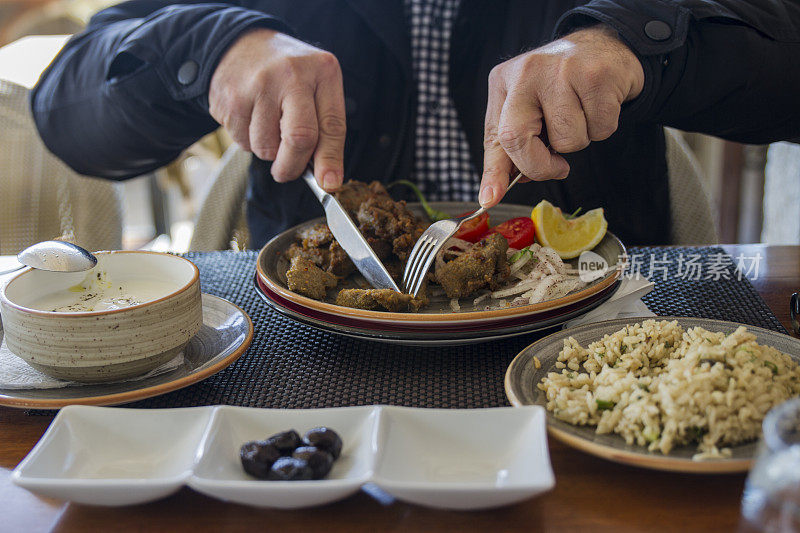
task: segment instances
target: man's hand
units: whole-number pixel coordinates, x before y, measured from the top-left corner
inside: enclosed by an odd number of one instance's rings
[[[558,154],[578,151],[585,148],[592,141],[604,140],[616,132],[621,104],[638,96],[644,84],[644,74],[641,64],[633,53],[618,37],[615,31],[605,26],[594,26],[574,33],[498,65],[490,72],[488,102],[485,120],[484,165],[479,202],[486,207],[494,206],[504,196],[514,166],[531,180],[564,179],[571,169],[565,159]],[[545,128],[549,147],[542,139]]]
[[[268,29],[256,29],[243,34],[225,53],[212,76],[209,92],[210,113],[232,136],[237,143],[263,160],[273,161],[271,172],[276,181],[285,182],[299,177],[313,155],[315,175],[320,185],[328,191],[339,189],[343,179],[343,153],[346,129],[342,75],[337,59],[331,54],[288,36]]]

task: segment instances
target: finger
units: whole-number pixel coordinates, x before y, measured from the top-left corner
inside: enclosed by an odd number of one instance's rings
[[[249,135],[250,151],[262,160],[269,161],[275,161],[280,143],[280,110],[276,101],[265,95],[257,98],[254,106],[251,120],[249,126]]]
[[[322,79],[317,86],[315,96],[319,133],[319,138],[314,157],[314,170],[316,178],[321,187],[330,192],[337,190],[341,186],[343,179],[343,156],[346,134],[346,119],[343,88],[341,74],[337,66],[334,73]]]
[[[590,143],[587,128],[587,120],[580,100],[570,84],[566,83],[559,83],[557,88],[552,86],[540,94],[541,104],[550,145],[556,152],[563,153],[575,152],[586,148]]]
[[[232,139],[246,151],[250,151],[249,128],[253,110],[253,103],[251,99],[242,94],[229,92],[225,94],[225,97],[217,97],[210,101],[209,113],[230,135]]]
[[[482,207],[488,208],[497,204],[504,196],[509,183],[509,179],[513,166],[511,159],[507,155],[499,144],[484,150],[484,170],[481,181],[479,196],[479,201]]]
[[[548,149],[540,137],[543,130],[542,109],[535,97],[525,96],[520,92],[510,93],[501,112],[499,131],[500,143],[516,167],[526,176],[534,180],[558,179],[566,177],[569,172],[569,165],[561,156]]]
[[[274,179],[279,182],[285,182],[298,178],[306,167],[316,147],[318,138],[318,124],[313,92],[304,88],[287,93],[282,102],[281,107],[282,115],[280,121],[280,143],[276,157],[271,169]]]
[[[622,101],[624,97],[620,94],[614,94],[613,92],[596,89],[579,81],[573,86],[580,100],[587,123],[587,133],[590,140],[595,141],[605,140],[617,130]]]
[[[502,108],[506,94],[502,77],[496,67],[489,76],[489,91],[484,126],[484,151],[483,168],[479,196],[479,201],[482,206],[488,208],[494,206],[502,199],[509,181],[509,176],[513,165],[511,160],[505,152],[500,144],[498,136],[498,127]]]
[[[235,115],[228,116],[222,124],[224,128],[228,131],[232,139],[246,151],[251,151],[251,145],[249,135],[249,127],[251,120],[251,115],[248,114],[247,116]]]

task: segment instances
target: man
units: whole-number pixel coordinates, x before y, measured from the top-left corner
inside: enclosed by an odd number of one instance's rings
[[[311,159],[319,183],[333,191],[347,178],[388,181],[413,178],[430,199],[474,200],[490,207],[500,201],[514,167],[536,182],[513,188],[506,201],[532,205],[545,198],[565,209],[605,207],[610,228],[631,245],[669,242],[669,201],[662,125],[710,133],[738,141],[760,143],[800,137],[800,7],[792,1],[593,0],[576,7],[574,1],[476,0],[247,0],[235,3],[169,3],[158,0],[133,0],[98,13],[84,33],[72,39],[48,69],[32,94],[32,111],[46,145],[78,172],[121,180],[155,169],[176,157],[185,147],[222,124],[244,148],[254,153],[248,197],[248,220],[255,246],[292,225],[322,213],[316,200],[296,178]]]

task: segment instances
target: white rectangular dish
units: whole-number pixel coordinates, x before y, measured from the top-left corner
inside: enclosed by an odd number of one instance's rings
[[[263,409],[221,406],[158,410],[73,406],[63,408],[42,438],[12,474],[13,483],[43,495],[84,504],[117,506],[137,504],[168,496],[185,485],[212,497],[247,505],[292,509],[331,503],[354,493],[370,482],[400,500],[436,508],[479,509],[511,504],[551,489],[555,483],[548,454],[544,410],[538,407],[457,410],[372,406],[305,410]],[[252,478],[242,470],[238,455],[241,444],[293,428],[302,433],[320,425],[337,430],[345,445],[328,478],[314,481],[268,481]]]

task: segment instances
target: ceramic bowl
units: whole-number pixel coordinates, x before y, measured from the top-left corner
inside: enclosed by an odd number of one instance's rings
[[[173,359],[200,329],[202,322],[202,306],[198,268],[185,258],[161,253],[135,251],[97,252],[98,265],[88,272],[64,273],[27,269],[9,281],[0,295],[0,309],[8,349],[36,369],[53,377],[82,382],[101,382],[125,379],[145,373]],[[56,312],[42,305],[43,300],[55,294],[62,294],[93,276],[100,275],[114,286],[127,287],[134,298],[140,290],[142,303],[113,310]]]

